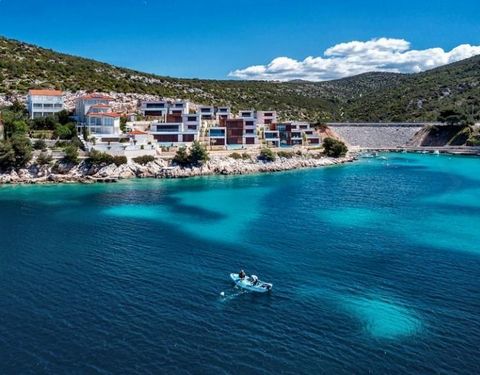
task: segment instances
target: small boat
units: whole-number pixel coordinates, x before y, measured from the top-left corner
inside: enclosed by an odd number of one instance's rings
[[[440,155],[440,151],[438,150],[434,150],[433,154],[436,155]]]
[[[245,276],[243,279],[239,277],[239,273],[231,273],[230,276],[237,286],[243,289],[255,292],[263,293],[267,292],[271,290],[274,284],[264,282],[259,280],[255,275],[250,276]]]

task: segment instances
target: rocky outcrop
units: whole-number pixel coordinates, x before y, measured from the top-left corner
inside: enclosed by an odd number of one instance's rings
[[[203,165],[199,166],[186,167],[172,166],[166,160],[158,159],[145,165],[130,163],[118,166],[114,164],[99,166],[91,166],[83,162],[77,165],[58,164],[52,167],[32,165],[27,168],[0,174],[0,184],[29,184],[115,182],[122,179],[139,178],[183,178],[196,176],[219,175],[237,175],[284,171],[303,168],[313,168],[338,164],[352,161],[356,158],[352,156],[337,159],[310,155],[304,155],[290,158],[279,158],[272,162],[266,162],[255,159],[239,160],[228,157],[214,157]]]

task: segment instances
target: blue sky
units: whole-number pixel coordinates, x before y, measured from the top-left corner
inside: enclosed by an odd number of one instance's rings
[[[476,49],[464,49],[453,57],[436,52],[434,61],[429,61],[429,55],[402,56],[409,49],[421,51],[439,47],[447,52],[460,45],[480,46],[480,1],[411,1],[370,1],[328,0],[324,1],[242,0],[175,1],[145,0],[0,0],[0,35],[36,44],[67,53],[88,57],[118,65],[163,75],[223,79],[229,76],[235,78],[285,79],[296,78],[328,79],[369,70],[418,71],[477,53]],[[365,42],[379,38],[387,38],[409,42],[408,46],[395,49],[381,61],[367,54],[352,57],[351,52],[342,52],[341,61],[323,60],[324,53],[328,48],[353,41]],[[363,58],[361,65],[344,72],[346,65]],[[409,60],[400,66],[393,64],[401,58]],[[322,60],[303,61],[309,56]],[[280,57],[289,58],[285,60],[274,61]],[[375,45],[362,46],[375,49]]]

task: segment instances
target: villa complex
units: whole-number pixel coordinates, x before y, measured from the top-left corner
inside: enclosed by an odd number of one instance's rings
[[[229,107],[197,105],[181,100],[168,100],[144,101],[139,106],[138,111],[142,121],[127,121],[122,131],[121,118],[126,116],[113,110],[112,106],[114,99],[104,94],[93,93],[81,96],[76,99],[74,117],[79,133],[88,134],[98,149],[104,144],[105,150],[115,154],[115,149],[126,151],[129,146],[131,149],[154,150],[161,147],[188,145],[195,141],[199,141],[211,147],[220,149],[257,147],[263,144],[274,147],[316,145],[321,143],[320,137],[309,123],[292,121],[286,122],[278,122],[276,111],[257,111],[253,109],[241,110],[234,114]],[[28,98],[28,108],[31,118],[48,116],[63,109],[63,93],[55,90],[30,90]]]

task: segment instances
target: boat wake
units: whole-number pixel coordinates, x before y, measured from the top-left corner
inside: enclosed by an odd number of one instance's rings
[[[239,289],[236,285],[229,290],[220,292],[219,297],[219,301],[225,303],[230,301],[244,294],[250,293],[248,292],[250,291],[240,288]]]

